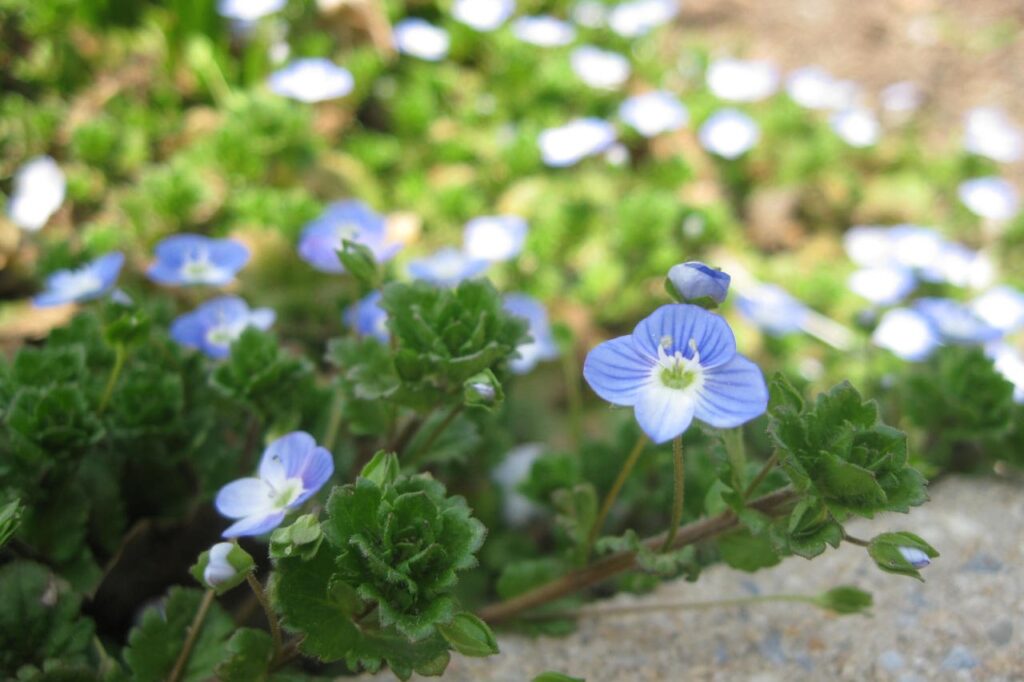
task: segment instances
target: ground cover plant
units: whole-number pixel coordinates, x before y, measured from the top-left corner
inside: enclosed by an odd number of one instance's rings
[[[714,563],[744,572],[814,558],[845,542],[864,547],[864,560],[899,579],[923,579],[941,551],[915,532],[913,508],[927,502],[927,480],[953,473],[1005,473],[1024,464],[1024,304],[1019,199],[1001,169],[1024,158],[1024,133],[999,109],[965,110],[963,141],[940,149],[922,145],[917,120],[925,103],[913,82],[872,93],[812,65],[784,74],[771,62],[675,40],[676,4],[657,0],[611,2],[312,2],[273,0],[144,3],[0,0],[0,188],[5,195],[0,244],[0,664],[4,678],[31,680],[279,680],[333,678],[386,668],[399,678],[443,674],[453,655],[494,656],[501,629],[553,637],[571,630],[588,602],[676,578],[694,581]],[[764,595],[850,616],[870,611],[872,595],[852,584],[817,594]],[[892,531],[864,539],[847,533],[848,522],[887,513]],[[567,669],[537,679],[572,679]]]

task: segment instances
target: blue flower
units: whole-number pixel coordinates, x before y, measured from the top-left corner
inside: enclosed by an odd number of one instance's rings
[[[970,249],[960,243],[944,243],[933,262],[922,267],[919,272],[919,276],[922,280],[935,283],[947,283],[955,286],[981,289],[991,285],[995,277],[995,266],[987,255]]]
[[[686,107],[672,94],[666,91],[653,91],[630,97],[621,104],[618,112],[621,119],[640,134],[648,138],[679,129],[687,124],[689,117]]]
[[[219,0],[217,4],[217,10],[220,15],[226,18],[244,22],[252,22],[281,10],[286,4],[286,0]]]
[[[718,303],[722,303],[726,298],[731,280],[731,276],[724,272],[697,261],[692,261],[675,265],[668,271],[668,278],[682,300],[695,302],[705,298],[709,298]]]
[[[1024,328],[1024,293],[1009,286],[1003,285],[992,288],[971,302],[970,306],[974,313],[989,325],[1006,333],[1011,333],[1020,329]]]
[[[767,406],[768,392],[761,370],[749,360],[737,354],[734,336],[724,319],[695,305],[675,304],[663,306],[639,323],[632,334],[602,343],[589,353],[584,364],[584,376],[596,394],[615,405],[632,406],[641,429],[656,443],[663,443],[685,432],[695,417],[716,428],[733,428],[763,414]]]
[[[765,284],[744,292],[737,297],[736,304],[740,313],[768,334],[779,336],[794,332],[802,329],[810,314],[808,307],[777,285]]]
[[[628,80],[631,72],[630,62],[627,58],[617,53],[600,49],[591,45],[584,45],[574,49],[570,55],[570,63],[573,70],[580,79],[589,86],[597,89],[612,90],[619,88]]]
[[[856,103],[859,95],[859,88],[854,82],[837,80],[831,74],[816,66],[798,68],[789,74],[786,83],[786,90],[792,100],[802,107],[817,110],[840,110],[848,108]]]
[[[354,80],[352,74],[346,69],[337,65],[325,58],[305,58],[296,60],[287,66],[272,73],[267,82],[271,91],[278,95],[306,103],[315,103],[340,98],[349,94],[354,89]]]
[[[609,148],[616,140],[615,128],[609,122],[596,118],[576,118],[563,126],[543,130],[538,137],[538,144],[544,164],[551,167],[568,167],[574,165],[586,157],[601,153]]]
[[[760,131],[756,122],[744,113],[734,109],[723,109],[712,114],[700,127],[698,135],[701,146],[707,151],[727,159],[736,159],[754,147],[760,137]]]
[[[390,339],[390,332],[387,324],[388,316],[386,312],[380,305],[382,294],[378,290],[369,294],[346,310],[344,317],[345,324],[356,331],[359,335],[373,337],[384,343],[388,343]]]
[[[569,23],[548,15],[538,15],[536,16],[524,16],[517,19],[512,26],[513,33],[520,40],[539,47],[556,47],[568,45],[575,39],[575,28]]]
[[[863,148],[872,146],[876,144],[881,134],[881,126],[878,120],[871,111],[863,108],[852,108],[835,113],[830,119],[830,124],[836,134],[852,147]]]
[[[951,299],[932,297],[917,299],[913,305],[914,309],[925,317],[943,341],[956,344],[982,344],[1002,337],[1002,332],[987,323],[966,306]]]
[[[19,167],[14,176],[11,196],[7,204],[7,212],[13,223],[25,231],[34,232],[40,230],[60,207],[64,200],[66,191],[66,177],[54,159],[48,156],[37,156]]]
[[[260,535],[266,533],[280,525],[288,511],[296,509],[317,492],[332,476],[334,469],[333,459],[329,451],[317,445],[313,437],[306,432],[297,431],[275,440],[265,450],[259,466],[258,477],[241,478],[228,484],[218,492],[215,503],[218,512],[229,519],[239,519],[222,533],[225,538]]]
[[[511,16],[515,9],[515,0],[456,0],[452,9],[452,15],[455,20],[480,32],[489,32],[497,29]]]
[[[420,18],[412,17],[401,20],[393,26],[393,37],[396,49],[401,53],[419,58],[428,61],[439,61],[447,55],[450,43],[448,33],[443,29],[433,25]]]
[[[222,286],[231,282],[248,261],[250,257],[249,250],[240,242],[230,239],[216,239],[194,234],[177,234],[162,240],[155,248],[155,262],[147,269],[147,276],[156,283],[169,286],[194,285],[200,284]]]
[[[298,249],[300,257],[321,271],[331,273],[345,273],[337,254],[342,248],[344,240],[357,242],[369,248],[380,263],[389,260],[401,249],[402,245],[388,240],[385,220],[362,202],[353,199],[331,203],[321,215],[305,227],[300,237]]]
[[[958,195],[962,203],[974,214],[987,219],[1000,221],[1012,219],[1020,209],[1020,199],[1016,189],[1009,181],[998,177],[990,176],[967,180],[961,183],[958,188]]]
[[[904,308],[896,308],[886,312],[882,317],[872,335],[872,343],[886,349],[902,359],[914,362],[920,361],[929,357],[941,341],[927,318],[916,311]]]
[[[678,0],[633,0],[616,5],[611,11],[608,17],[608,25],[621,36],[629,38],[639,37],[666,23],[676,16],[679,10]]]
[[[779,86],[779,72],[775,65],[765,60],[743,60],[732,58],[722,58],[713,62],[707,69],[706,80],[708,87],[714,95],[720,99],[738,102],[753,102],[762,100],[774,94]]]
[[[506,261],[516,256],[522,251],[528,228],[525,220],[519,216],[507,215],[503,216],[481,216],[467,222],[464,232],[464,249],[468,256],[493,262]]]
[[[79,268],[57,271],[47,278],[46,289],[33,299],[36,306],[47,307],[96,299],[111,290],[115,284],[125,259],[122,252],[111,252]]]
[[[528,333],[532,337],[530,341],[517,347],[518,357],[510,360],[510,368],[513,373],[525,374],[531,371],[539,362],[553,359],[558,356],[559,351],[551,330],[546,309],[540,302],[524,294],[512,293],[504,297],[504,309],[511,315],[525,319],[528,323]]]
[[[967,113],[964,147],[970,152],[1003,163],[1013,163],[1024,158],[1024,131],[1014,126],[1004,112],[998,109],[984,107],[973,109]]]
[[[1003,341],[986,345],[986,354],[993,360],[994,368],[1008,381],[1014,386],[1013,400],[1024,405],[1024,356],[1015,348]]]
[[[409,274],[416,279],[425,281],[441,286],[453,286],[464,280],[474,277],[484,272],[490,266],[488,261],[473,257],[454,248],[448,247],[437,251],[429,257],[413,260],[408,265]]]
[[[883,266],[858,270],[852,274],[848,280],[850,290],[877,305],[891,305],[897,303],[913,291],[916,286],[916,281],[912,272],[904,268],[892,266]]]
[[[170,336],[177,342],[187,347],[199,349],[211,358],[223,358],[229,354],[231,344],[249,327],[265,330],[272,326],[276,314],[268,308],[250,309],[243,299],[233,296],[226,296],[207,301],[194,310],[175,319],[170,327]]]

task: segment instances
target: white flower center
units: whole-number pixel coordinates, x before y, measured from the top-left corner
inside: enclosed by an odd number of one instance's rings
[[[210,255],[208,251],[204,249],[196,249],[187,255],[181,267],[181,271],[183,279],[190,282],[204,282],[219,279],[219,274],[222,270],[210,261]]]
[[[672,344],[672,338],[664,337],[660,342],[658,348],[658,361],[653,370],[653,376],[666,388],[683,391],[699,391],[704,382],[704,370],[700,363],[700,357],[696,345],[695,340],[691,339],[689,344],[693,352],[692,358],[687,358],[678,350],[670,356],[666,351]]]
[[[358,224],[347,222],[338,227],[336,233],[336,240],[334,248],[337,251],[343,250],[344,241],[358,241],[357,238],[360,234],[360,230]]]
[[[89,267],[71,272],[60,284],[60,290],[67,297],[73,299],[92,294],[102,288],[103,284],[101,279]]]
[[[302,494],[304,487],[301,478],[289,478],[277,487],[270,485],[270,492],[271,504],[274,508],[282,510],[286,509]]]

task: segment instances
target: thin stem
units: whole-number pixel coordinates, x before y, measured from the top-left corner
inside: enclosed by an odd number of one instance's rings
[[[94,634],[92,640],[93,646],[99,659],[99,669],[98,671],[101,678],[105,676],[112,668],[114,664],[98,636]]]
[[[329,408],[328,419],[324,435],[321,442],[322,446],[332,452],[340,430],[342,411],[344,404],[343,398],[340,390],[336,390]]]
[[[565,575],[510,599],[486,607],[477,614],[486,621],[496,623],[514,618],[527,611],[593,586],[636,567],[636,553],[625,551],[601,559],[590,565],[570,572]],[[736,528],[739,522],[734,512],[730,510],[713,517],[690,523],[680,528],[672,545],[673,550],[715,537]],[[776,517],[789,513],[793,504],[800,496],[794,489],[785,488],[750,502],[748,506],[771,517]],[[644,544],[653,551],[664,544],[664,536],[660,535],[645,540]]]
[[[864,547],[870,546],[870,542],[850,535],[843,530],[843,540],[852,544]]]
[[[201,630],[215,597],[215,591],[210,589],[205,592],[195,616],[187,632],[185,641],[166,682],[179,682],[184,674],[188,662]]]
[[[410,461],[413,461],[423,454],[428,453],[430,449],[445,430],[458,415],[462,411],[464,404],[460,402],[453,406],[442,420],[430,433],[422,444],[415,448],[409,457]],[[415,437],[413,441],[415,444]]]
[[[530,620],[598,618],[612,616],[649,613],[680,610],[699,610],[750,605],[754,604],[776,602],[796,602],[817,605],[817,597],[809,595],[780,594],[778,595],[759,595],[727,599],[695,602],[659,602],[650,604],[619,606],[607,606],[586,608],[570,611],[537,614],[527,617]]]
[[[666,551],[671,548],[679,528],[682,518],[684,507],[685,483],[685,466],[683,454],[682,438],[680,434],[673,439],[673,464],[674,474],[673,505],[670,523],[664,542],[661,547],[662,552]]]
[[[271,607],[268,599],[262,585],[251,571],[246,576],[246,580],[263,610],[269,625],[274,647],[274,659],[278,658],[282,651],[282,637],[279,622]]]
[[[749,499],[750,497],[778,463],[779,459],[779,453],[777,449],[772,454],[770,458],[766,461],[762,468],[745,490],[743,494],[743,499]]]
[[[641,434],[622,466],[617,477],[605,497],[589,534],[583,554],[583,562],[587,561],[599,534],[627,479],[634,468],[648,441],[646,434]]]
[[[746,469],[746,454],[742,426],[722,431],[722,437],[726,452],[732,471],[733,490],[739,491],[742,487],[743,479]]]
[[[124,344],[119,343],[115,345],[115,360],[99,404],[97,411],[100,415],[104,412],[108,405],[119,377],[123,369],[127,354]]]

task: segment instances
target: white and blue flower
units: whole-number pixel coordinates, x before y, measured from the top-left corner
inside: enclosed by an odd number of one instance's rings
[[[743,60],[732,58],[722,58],[713,62],[708,68],[706,75],[706,82],[709,89],[719,99],[737,102],[755,102],[768,98],[778,90],[780,77],[778,70],[773,63],[763,60]]]
[[[903,559],[909,563],[914,569],[920,569],[929,565],[931,561],[927,554],[923,551],[914,547],[899,546],[898,550]]]
[[[294,61],[285,67],[274,72],[269,77],[267,83],[271,91],[281,96],[307,103],[316,103],[341,98],[351,93],[354,87],[354,78],[348,70],[324,58],[302,58]]]
[[[584,45],[573,49],[570,55],[570,64],[575,74],[586,84],[594,89],[615,90],[622,86],[629,78],[631,71],[630,63],[627,58],[615,52],[603,50],[591,45]]]
[[[966,151],[1003,163],[1014,163],[1024,158],[1024,131],[1014,125],[1002,110],[988,107],[981,107],[970,110],[967,115],[964,144]]]
[[[902,359],[914,362],[921,361],[929,357],[936,348],[941,344],[941,340],[927,318],[918,312],[907,308],[895,308],[885,312],[872,334],[872,341],[875,345],[888,350]]]
[[[917,282],[913,274],[910,270],[896,266],[882,266],[862,269],[852,273],[848,280],[848,285],[851,290],[874,304],[884,306],[895,304],[903,299],[916,288]]]
[[[748,320],[770,335],[779,336],[802,330],[811,314],[808,307],[779,286],[771,284],[762,284],[740,293],[736,300],[737,309]]]
[[[601,119],[589,117],[575,119],[562,126],[543,130],[538,137],[538,144],[544,164],[551,167],[568,167],[574,165],[583,159],[606,151],[617,140],[614,126]]]
[[[1014,386],[1013,400],[1024,405],[1024,357],[1019,350],[1005,342],[995,342],[986,346],[986,354],[993,360],[994,368],[1008,381]]]
[[[930,324],[942,341],[950,343],[967,345],[982,344],[999,339],[1002,335],[1001,331],[989,324],[967,306],[951,299],[935,297],[924,297],[916,300],[913,304],[913,309],[924,317]]]
[[[672,285],[683,301],[697,301],[707,298],[721,304],[726,298],[731,281],[731,275],[698,261],[690,261],[673,266],[668,273],[668,278]]]
[[[539,362],[555,359],[559,353],[559,349],[552,333],[546,308],[539,301],[524,294],[513,293],[505,295],[503,308],[512,315],[524,319],[528,322],[528,330],[531,340],[517,347],[518,356],[510,361],[510,368],[513,373],[520,374],[530,373]]]
[[[40,230],[60,207],[64,200],[66,192],[66,180],[64,174],[54,159],[48,156],[38,156],[26,162],[16,172],[13,179],[12,193],[7,204],[7,213],[13,223],[23,230],[33,232]]]
[[[241,22],[250,23],[280,11],[286,4],[288,0],[218,0],[217,10],[220,15],[226,18]]]
[[[733,109],[722,109],[713,114],[701,125],[698,135],[701,145],[706,151],[726,159],[736,159],[754,147],[760,138],[760,131],[756,122],[743,112]]]
[[[447,57],[450,45],[450,39],[446,30],[417,17],[409,17],[396,23],[393,28],[393,38],[396,49],[401,53],[427,61],[437,62]]]
[[[250,259],[249,250],[240,242],[230,239],[217,239],[195,234],[178,234],[165,238],[155,247],[155,260],[147,270],[147,276],[156,283],[167,286],[207,285],[222,286],[230,283]]]
[[[247,328],[252,327],[262,330],[270,329],[275,319],[275,314],[273,310],[266,308],[251,309],[243,299],[235,296],[226,296],[213,299],[202,304],[195,309],[176,318],[172,323],[170,329],[170,337],[181,345],[199,350],[211,358],[220,359],[229,355],[231,346]]]
[[[456,285],[460,282],[481,275],[491,264],[486,260],[474,257],[450,246],[437,251],[429,257],[417,259],[409,262],[408,271],[414,279],[425,281],[435,285],[448,287]]]
[[[521,41],[540,47],[560,47],[572,43],[576,36],[575,28],[569,23],[549,15],[536,15],[534,16],[524,16],[515,20],[512,25],[513,34]]]
[[[1011,333],[1024,328],[1024,293],[1007,285],[1003,285],[994,287],[972,301],[969,306],[974,313],[989,325],[1005,333]]]
[[[355,200],[344,200],[329,204],[323,213],[303,229],[299,241],[298,250],[300,257],[322,272],[339,274],[346,272],[337,255],[346,240],[359,243],[369,248],[378,262],[386,262],[395,256],[403,245],[389,239],[385,219],[362,202]]]
[[[816,66],[798,68],[790,73],[786,81],[786,90],[791,99],[804,108],[815,110],[843,110],[855,106],[860,98],[860,89],[854,82],[835,79],[830,73]]]
[[[974,214],[987,219],[999,221],[1008,220],[1016,216],[1020,209],[1020,199],[1017,191],[1013,185],[1005,179],[993,176],[965,180],[958,186],[958,195],[962,203]]]
[[[375,290],[351,306],[345,311],[344,318],[345,324],[357,332],[360,336],[376,338],[383,343],[388,343],[390,339],[390,331],[388,325],[388,313],[379,305],[383,294]]]
[[[589,353],[584,364],[584,377],[597,394],[613,404],[632,407],[641,429],[656,443],[663,443],[684,433],[695,418],[717,428],[736,427],[764,413],[767,407],[768,391],[761,371],[755,364],[737,353],[733,333],[724,319],[697,306],[685,304],[664,305],[639,323],[632,334],[602,343]]]
[[[677,0],[632,0],[616,5],[610,12],[607,19],[609,27],[621,36],[629,38],[639,37],[670,21],[678,14],[679,4]]]
[[[464,230],[464,250],[470,257],[493,262],[508,261],[522,252],[528,229],[526,221],[522,217],[511,215],[481,216],[468,221]]]
[[[648,138],[683,128],[689,121],[688,110],[672,93],[658,90],[633,96],[625,100],[619,107],[619,117],[627,124],[643,136]]]
[[[47,307],[82,302],[99,298],[114,288],[125,259],[124,254],[120,252],[111,252],[79,268],[56,271],[47,278],[45,290],[33,298],[34,304],[39,307]]]
[[[452,9],[452,15],[455,20],[480,32],[489,32],[497,29],[508,20],[515,10],[515,0],[456,0]]]
[[[264,451],[259,467],[258,476],[235,480],[221,489],[214,500],[219,513],[228,518],[238,520],[221,534],[226,538],[262,535],[279,526],[288,512],[298,508],[315,494],[333,475],[334,465],[330,451],[317,445],[313,437],[307,433],[299,431],[291,433],[272,442]]]
[[[852,147],[861,148],[873,146],[878,142],[881,132],[881,127],[879,121],[871,111],[863,108],[851,108],[833,114],[829,121],[834,132],[845,142]]]

